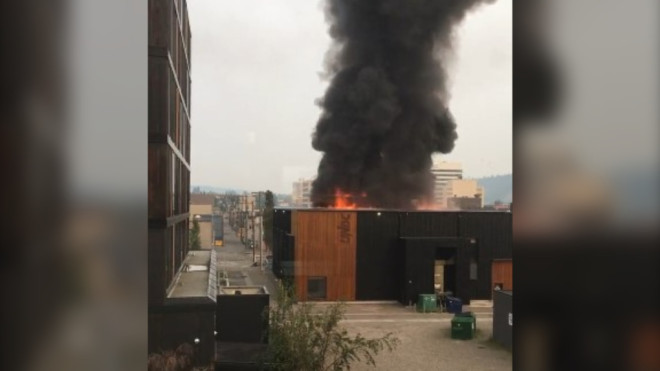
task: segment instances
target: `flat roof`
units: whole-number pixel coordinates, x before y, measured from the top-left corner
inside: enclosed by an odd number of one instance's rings
[[[217,260],[215,250],[193,250],[188,252],[181,269],[175,278],[174,283],[167,296],[166,304],[186,303],[188,304],[197,303],[202,304],[206,303],[213,304],[216,302],[217,289],[217,281],[216,268]]]

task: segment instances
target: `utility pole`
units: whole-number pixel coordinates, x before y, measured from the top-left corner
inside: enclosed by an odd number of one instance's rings
[[[255,253],[256,255],[255,236],[255,225],[254,221],[255,217],[254,206],[254,200],[252,200],[251,205],[251,224],[252,236],[251,243],[252,243],[251,247],[253,251],[253,263],[256,262],[256,258]]]
[[[263,256],[262,237],[262,233],[263,213],[263,209],[261,209],[260,217],[259,222],[259,232],[258,236],[259,236],[258,240],[259,240],[260,260],[260,268],[263,272]]]
[[[260,253],[260,257],[259,261],[260,269],[263,270],[263,258],[262,241],[261,224],[263,220],[263,209],[261,199],[261,192],[257,192],[257,200],[259,219],[259,233],[257,234],[258,246]],[[254,227],[256,228],[256,224]]]
[[[242,231],[241,236],[242,234],[243,242],[246,243],[247,241],[247,236],[248,238],[247,232],[249,224],[249,219],[248,221],[249,216],[248,211],[248,197],[244,193],[243,198],[243,209],[244,209],[242,217],[243,221]]]

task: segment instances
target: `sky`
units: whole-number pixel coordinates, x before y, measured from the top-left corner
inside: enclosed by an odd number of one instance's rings
[[[233,188],[244,190],[271,190],[281,193],[290,193],[293,181],[301,177],[314,177],[321,154],[311,148],[311,136],[321,111],[314,102],[322,96],[328,84],[321,76],[326,52],[331,43],[323,13],[323,2],[318,0],[188,0],[188,6],[192,37],[191,100],[191,184]],[[511,0],[500,0],[470,13],[455,32],[455,51],[449,66],[451,100],[449,106],[456,120],[459,138],[452,153],[435,157],[440,160],[461,162],[467,178],[512,173],[512,40],[512,21]]]

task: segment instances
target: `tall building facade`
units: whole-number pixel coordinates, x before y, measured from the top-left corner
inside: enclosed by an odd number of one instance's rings
[[[434,203],[439,206],[446,207],[446,201],[450,194],[446,194],[445,186],[449,180],[463,179],[463,173],[462,164],[455,162],[447,162],[443,161],[434,163],[431,170],[434,177]]]
[[[313,179],[304,179],[302,178],[297,181],[293,183],[292,201],[293,207],[304,208],[308,208],[312,207],[311,196],[311,192]]]
[[[214,250],[189,251],[190,189],[190,87],[191,36],[187,10],[187,2],[183,0],[149,0],[148,5],[148,234],[148,352],[152,353],[174,350],[186,343],[194,348],[194,365],[206,366],[213,362],[215,351],[214,335],[217,285],[216,281],[216,259]],[[192,265],[206,269],[192,271],[186,268]]]
[[[148,188],[149,248],[149,304],[161,303],[188,250],[188,232],[190,181],[190,26],[188,21],[186,0],[151,0],[149,4],[148,67]]]

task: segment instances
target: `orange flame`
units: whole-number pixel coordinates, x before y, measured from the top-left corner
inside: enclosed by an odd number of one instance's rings
[[[335,189],[335,199],[334,203],[333,208],[346,209],[355,209],[357,206],[352,200],[351,194],[342,192],[340,189]]]
[[[442,209],[442,207],[432,201],[428,200],[424,200],[416,202],[415,207],[418,210],[438,210]]]

